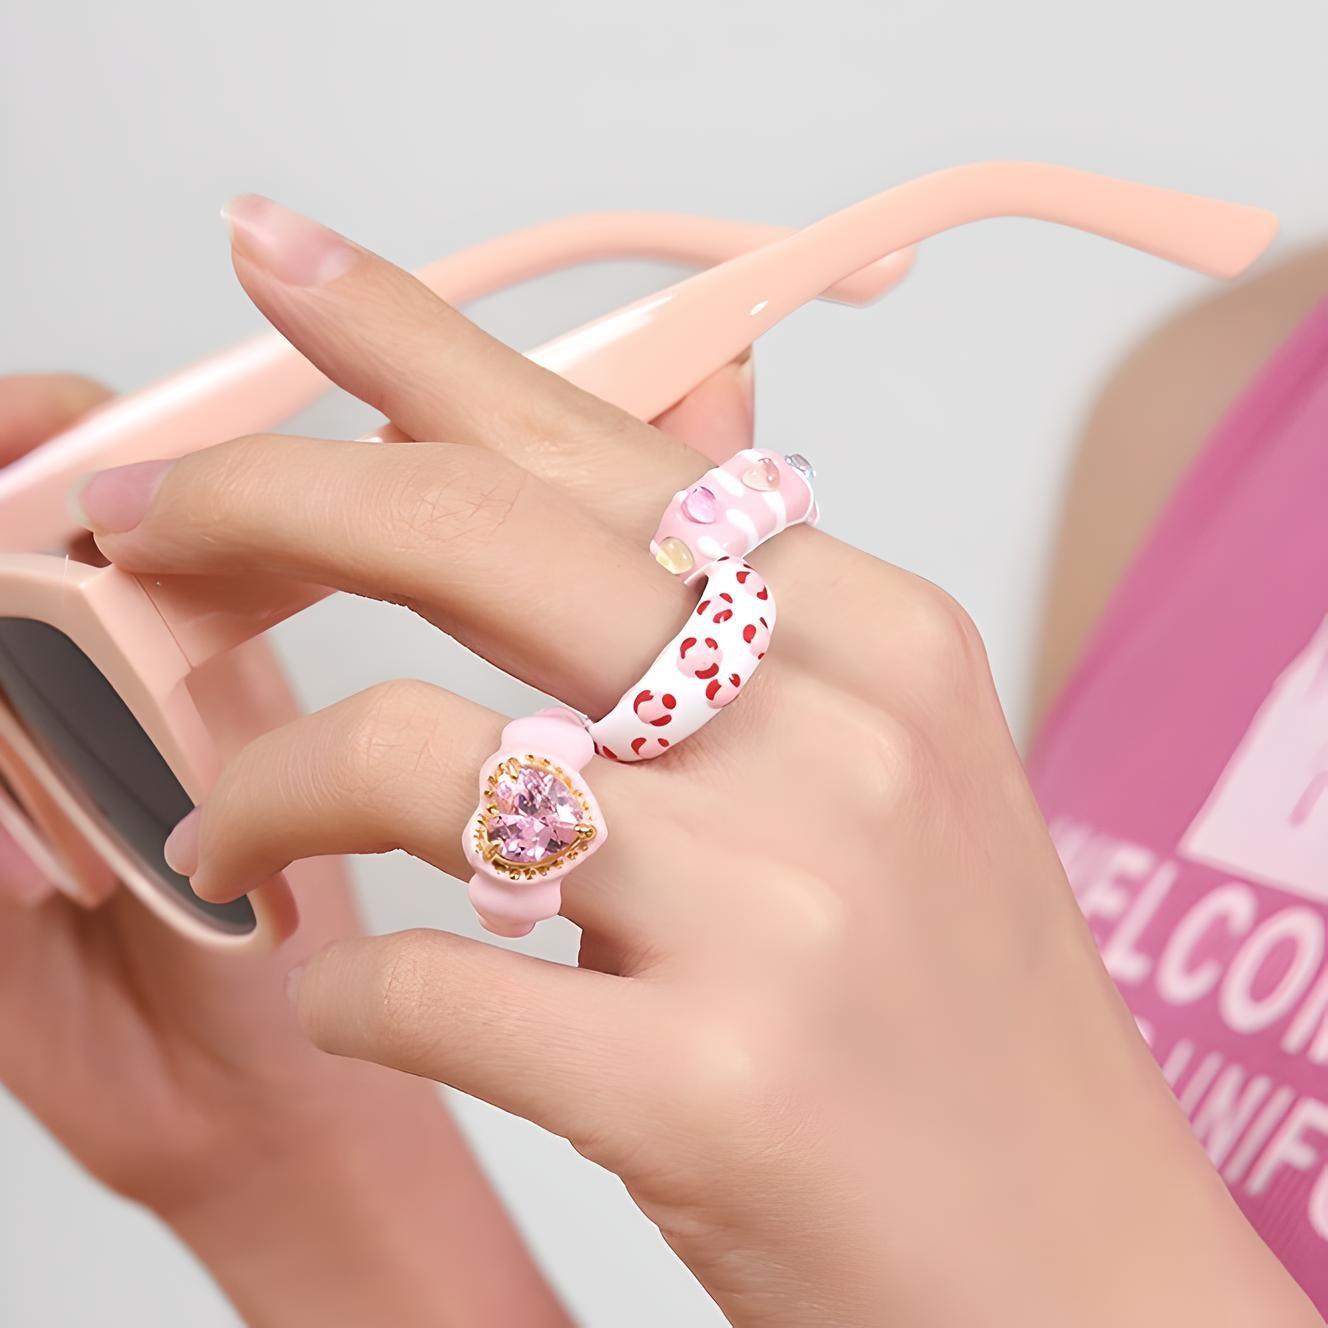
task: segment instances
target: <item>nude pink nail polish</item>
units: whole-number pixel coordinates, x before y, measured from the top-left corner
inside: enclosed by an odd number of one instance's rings
[[[247,194],[238,196],[225,206],[222,214],[229,226],[233,245],[238,255],[262,268],[275,279],[285,284],[303,287],[319,287],[344,274],[354,263],[360,251],[342,236],[312,220],[260,195]]]
[[[163,847],[163,857],[168,867],[181,876],[192,877],[199,869],[199,834],[201,815],[200,808],[195,808],[178,823],[168,836]]]
[[[162,480],[173,464],[171,460],[151,460],[96,472],[69,496],[70,514],[82,525],[95,533],[125,533],[137,527],[146,515]]]

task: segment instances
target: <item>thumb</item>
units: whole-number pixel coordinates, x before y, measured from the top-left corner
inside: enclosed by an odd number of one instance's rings
[[[533,1122],[576,1143],[601,1139],[620,1121],[639,1111],[640,1090],[632,1070],[649,1033],[640,987],[634,980],[565,966],[441,931],[415,930],[387,936],[346,939],[325,948],[292,975],[292,996],[300,1023],[315,1044],[329,1053],[371,1061],[438,1081]]]

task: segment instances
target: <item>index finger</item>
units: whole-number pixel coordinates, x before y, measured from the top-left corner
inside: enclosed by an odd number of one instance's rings
[[[405,271],[321,225],[264,198],[246,194],[228,205],[236,276],[268,319],[331,380],[378,410],[412,437],[467,443],[495,450],[590,505],[597,515],[638,539],[647,536],[669,495],[705,469],[705,460],[683,444],[582,390],[492,338]]]

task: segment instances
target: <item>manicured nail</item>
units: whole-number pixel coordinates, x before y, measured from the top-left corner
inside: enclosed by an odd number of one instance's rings
[[[300,964],[291,969],[286,978],[285,987],[287,998],[293,1006],[297,1004],[300,985],[304,972],[304,965]]]
[[[77,522],[95,533],[123,533],[134,529],[145,517],[160,484],[173,462],[169,460],[149,460],[94,473],[69,495],[69,513]]]
[[[239,255],[264,269],[277,280],[290,285],[305,287],[321,286],[344,274],[356,260],[360,251],[342,236],[312,220],[260,195],[239,195],[223,208],[222,214],[229,227],[233,246]]]
[[[199,828],[201,817],[200,808],[195,808],[178,823],[167,838],[163,847],[163,857],[168,867],[181,876],[192,877],[198,871],[199,859]]]

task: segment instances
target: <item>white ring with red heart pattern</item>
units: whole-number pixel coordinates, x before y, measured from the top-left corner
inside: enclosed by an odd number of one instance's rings
[[[601,720],[586,723],[598,755],[625,763],[658,757],[697,731],[740,694],[767,650],[777,614],[774,597],[759,574],[742,558],[720,557],[707,568],[705,586],[695,610],[641,678]]]

